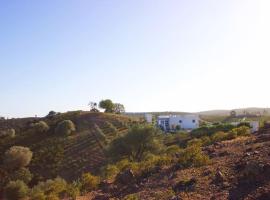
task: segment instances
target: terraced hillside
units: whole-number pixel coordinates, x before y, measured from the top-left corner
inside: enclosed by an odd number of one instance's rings
[[[136,119],[124,116],[111,114],[84,112],[79,111],[75,112],[70,112],[49,117],[30,119],[5,120],[0,123],[0,129],[12,128],[16,129],[16,137],[5,140],[0,140],[0,152],[2,157],[5,150],[12,146],[17,145],[29,147],[33,152],[33,158],[29,168],[34,175],[34,183],[46,179],[55,177],[59,175],[68,180],[72,180],[78,178],[83,172],[91,172],[95,174],[100,167],[106,163],[106,158],[104,154],[104,149],[107,144],[116,137],[126,132],[128,126],[132,123],[137,123]],[[72,120],[76,127],[76,132],[69,136],[59,135],[55,133],[55,128],[59,122],[64,120]],[[45,121],[50,127],[49,131],[45,133],[38,133],[32,130],[30,124],[39,121]],[[105,135],[106,140],[102,141],[97,134],[98,129]]]

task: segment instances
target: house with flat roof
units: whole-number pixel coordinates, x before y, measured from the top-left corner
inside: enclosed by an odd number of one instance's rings
[[[189,114],[185,115],[172,115],[162,116],[158,116],[157,120],[157,124],[162,130],[166,131],[185,130],[192,130],[198,128],[199,128],[199,116],[194,114]]]

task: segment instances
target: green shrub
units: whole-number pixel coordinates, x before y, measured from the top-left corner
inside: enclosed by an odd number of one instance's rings
[[[68,196],[69,197],[73,200],[76,200],[76,197],[80,195],[80,185],[79,185],[75,182],[72,183],[67,185],[66,193]]]
[[[145,156],[149,153],[156,154],[160,152],[163,146],[162,145],[161,141],[158,137],[157,139],[158,132],[159,131],[150,126],[141,126],[137,125],[137,126],[132,127],[126,135],[117,138],[111,142],[109,147],[107,150],[107,155],[111,157],[111,158],[115,160],[119,160],[127,158],[131,161],[139,162],[143,160]]]
[[[100,182],[100,178],[89,173],[84,173],[86,174],[83,174],[81,178],[82,190],[85,192],[89,192],[97,188]]]
[[[114,179],[116,176],[120,171],[116,165],[110,165],[112,164],[108,165],[104,168],[102,172],[103,176],[107,179]]]
[[[217,132],[221,131],[224,132],[228,132],[232,130],[232,129],[236,127],[235,126],[231,124],[215,124],[217,125],[209,126],[204,126],[197,129],[194,129],[191,133],[192,136],[195,137],[210,136]]]
[[[181,150],[179,146],[177,145],[172,145],[168,147],[167,148],[165,151],[166,154],[169,155],[174,155],[180,152]]]
[[[33,188],[33,192],[34,191],[42,192],[47,195],[52,195],[51,199],[52,198],[56,195],[57,196],[66,191],[67,185],[66,181],[63,179],[58,177],[52,180],[50,179],[44,182],[40,182]],[[47,200],[47,198],[45,199]]]
[[[60,200],[60,197],[59,199],[58,195],[52,193],[46,196],[46,200]]]
[[[202,146],[203,144],[203,143],[201,139],[196,138],[191,140],[190,140],[187,142],[187,146],[193,146],[191,145]]]
[[[179,163],[184,167],[190,167],[192,166],[197,167],[205,165],[209,163],[209,157],[203,153],[200,147],[201,146],[192,145],[183,150],[181,154],[180,153]]]
[[[172,158],[171,157],[166,155],[166,157],[164,154],[163,156],[159,156],[156,161],[156,165],[159,166],[166,166],[172,163]]]
[[[10,138],[14,138],[16,136],[16,132],[15,129],[8,129],[4,131],[1,131],[0,134],[0,138],[8,138],[6,137]]]
[[[228,133],[227,133],[220,131],[218,132],[217,132],[211,136],[213,142],[219,142],[225,140],[229,139],[228,138]]]
[[[249,136],[250,134],[250,128],[246,126],[240,126],[242,127],[234,128],[231,132],[237,135],[238,136]]]
[[[10,169],[16,169],[27,166],[30,162],[32,158],[33,153],[31,152],[29,148],[20,146],[14,146],[5,152],[4,157],[4,162],[5,166],[6,166]]]
[[[207,146],[211,144],[212,143],[211,138],[207,136],[204,136],[200,138],[202,142],[203,147],[204,146]]]
[[[69,135],[71,135],[74,131],[75,133],[76,129],[74,123],[70,120],[65,120],[59,123],[58,124],[55,130],[56,134]]]
[[[30,200],[46,200],[46,194],[45,196],[44,192],[37,190],[33,190],[35,191],[31,191],[30,196]]]
[[[125,200],[139,200],[139,198],[137,194],[130,194],[126,196],[122,199]]]
[[[120,171],[124,171],[125,170],[130,169],[134,171],[137,171],[139,167],[137,162],[133,162],[128,160],[129,159],[124,159],[116,163],[116,165]]]
[[[32,130],[39,133],[43,133],[48,131],[49,129],[49,127],[46,122],[42,121],[39,121],[39,122],[31,124],[31,126]]]
[[[18,200],[27,197],[27,196],[29,189],[25,183],[23,181],[17,180],[18,181],[13,181],[9,182],[5,189],[4,193],[7,200]]]
[[[30,182],[33,176],[29,170],[29,169],[23,167],[12,173],[10,178],[12,178],[10,179],[14,181],[16,180],[20,180],[27,184]]]

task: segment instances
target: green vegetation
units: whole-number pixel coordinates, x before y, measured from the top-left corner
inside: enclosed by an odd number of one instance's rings
[[[34,132],[41,133],[47,132],[50,128],[47,124],[47,123],[43,121],[39,121],[39,122],[31,124],[31,127]]]
[[[118,160],[126,158],[130,160],[131,161],[139,161],[139,162],[145,157],[147,153],[151,152],[152,153],[158,153],[161,147],[161,144],[159,140],[157,140],[158,130],[157,130],[150,126],[133,126],[127,134],[112,141],[108,149],[107,150],[108,155],[114,159],[114,160]]]
[[[15,129],[8,129],[4,131],[0,131],[0,138],[14,138],[16,136],[16,132]]]
[[[29,148],[25,147],[18,146],[14,146],[5,152],[4,157],[4,165],[9,169],[18,169],[27,166],[30,162],[32,158],[32,154],[33,155]]]
[[[105,110],[106,113],[113,113],[114,106],[113,102],[109,99],[105,99],[107,100],[101,100],[99,103],[99,107]]]
[[[235,127],[227,124],[217,124],[211,127],[203,127],[189,133],[179,132],[168,135],[160,134],[159,130],[138,120],[120,115],[92,112],[75,111],[61,114],[52,113],[44,119],[32,119],[24,124],[14,128],[8,135],[15,135],[16,128],[16,136],[8,137],[4,136],[0,138],[0,152],[2,160],[0,164],[0,188],[6,188],[5,192],[18,190],[19,195],[26,195],[22,192],[27,190],[26,197],[30,200],[37,200],[60,199],[64,197],[75,199],[79,195],[98,189],[102,179],[108,179],[112,181],[117,181],[120,174],[131,169],[136,181],[158,173],[164,168],[178,165],[183,168],[204,166],[212,161],[202,151],[201,147],[242,136],[250,135],[249,128],[244,126]],[[170,198],[172,194],[169,189],[157,194],[156,198],[163,199]],[[7,133],[11,126],[7,126],[1,130]],[[137,198],[136,194],[125,197],[130,199]],[[111,113],[116,113],[114,106]],[[72,134],[75,130],[77,134]]]
[[[104,100],[102,100],[99,102],[99,106],[100,108],[105,110],[106,113],[111,113],[120,114],[125,112],[125,108],[124,105],[123,105],[119,103],[113,103],[112,100],[108,99]]]
[[[57,125],[57,126],[55,130],[56,134],[67,135],[71,135],[75,130],[76,132],[76,129],[74,123],[70,120],[65,120],[61,122]]]
[[[86,173],[82,175],[81,180],[81,188],[83,192],[89,192],[97,188],[100,182],[100,181],[99,177],[95,176],[93,176],[93,175],[89,173]]]
[[[30,171],[29,169],[23,167],[11,173],[10,178],[10,179],[14,181],[19,180],[20,180],[27,184],[31,181],[33,176]]]
[[[5,188],[5,192],[4,193],[7,200],[18,200],[27,197],[27,196],[29,189],[27,185],[22,181],[20,180],[16,180],[18,181],[13,181],[9,182]]]
[[[180,164],[184,167],[199,167],[208,164],[210,161],[208,156],[203,153],[199,145],[197,145],[191,144],[193,145],[189,146],[180,153],[179,157],[179,164]]]
[[[215,124],[217,125],[209,126],[204,126],[194,130],[191,133],[191,134],[194,138],[195,137],[210,136],[219,131],[228,132],[232,130],[232,129],[236,127],[230,124]]]

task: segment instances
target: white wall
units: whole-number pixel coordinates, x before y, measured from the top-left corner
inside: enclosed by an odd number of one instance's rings
[[[170,128],[174,129],[178,125],[179,125],[181,129],[194,129],[199,128],[199,116],[197,115],[172,115],[174,116],[170,116],[169,122],[170,126]]]

